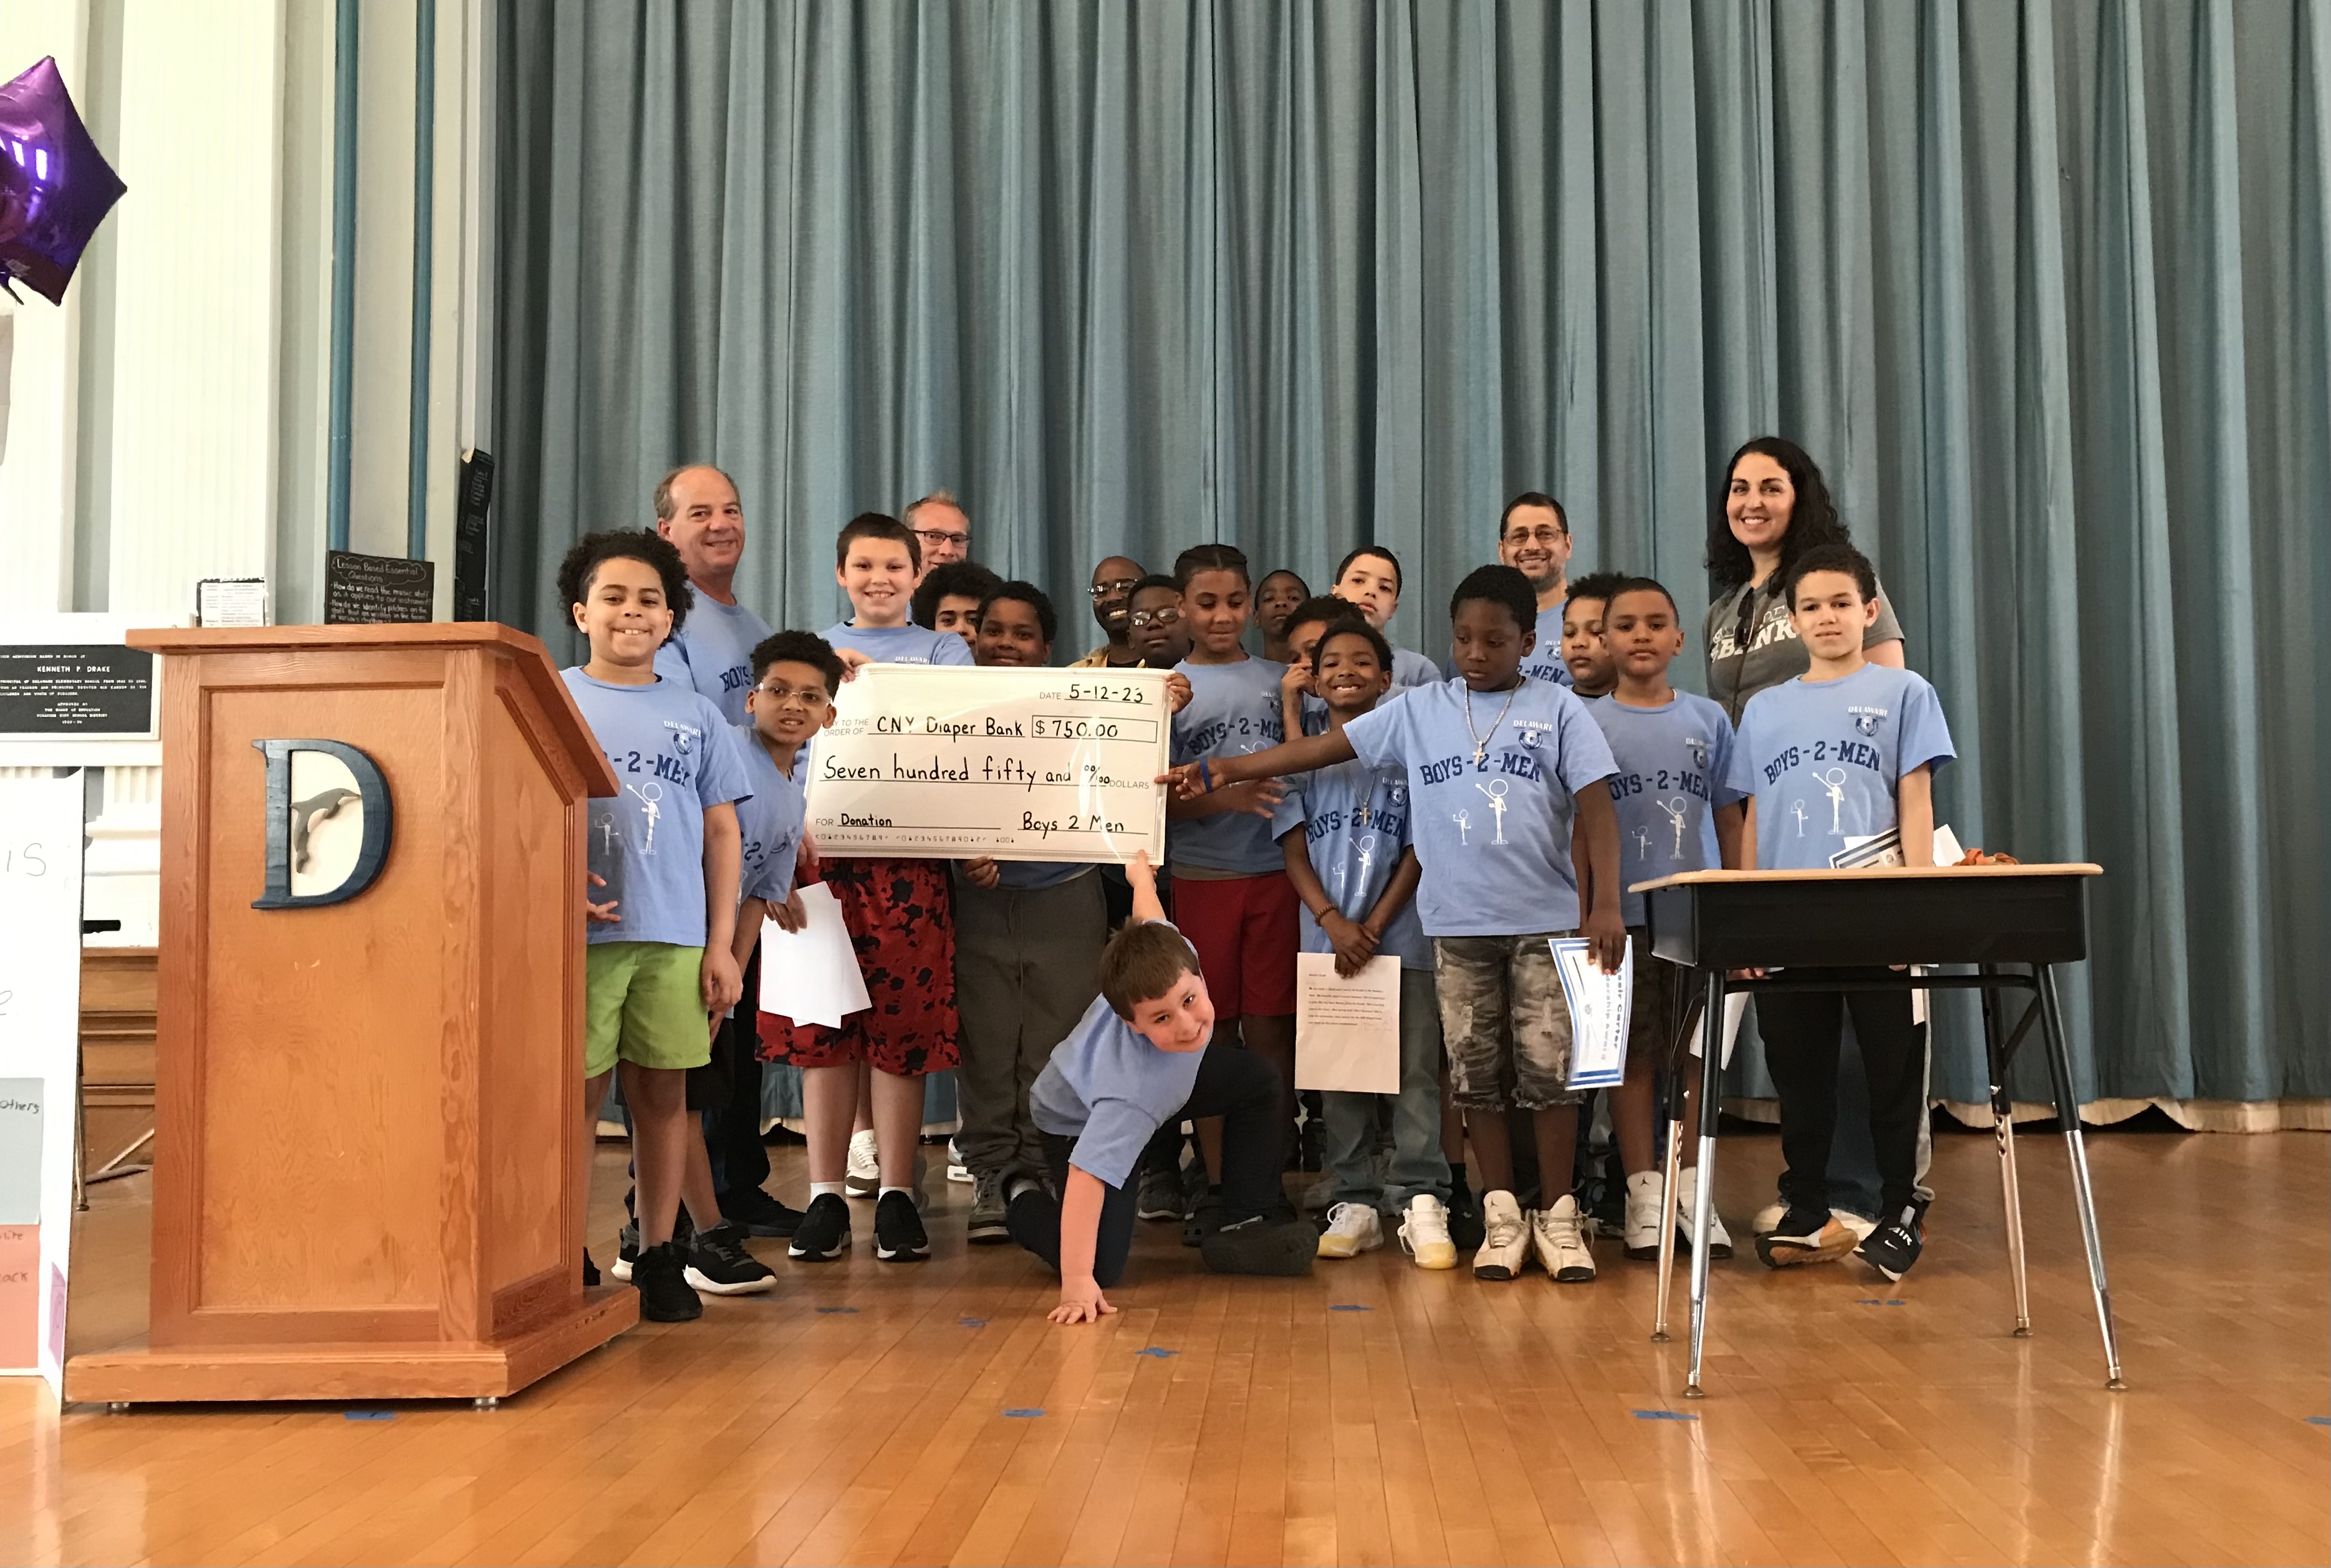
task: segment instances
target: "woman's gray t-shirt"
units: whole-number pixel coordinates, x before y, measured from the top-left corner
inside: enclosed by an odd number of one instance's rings
[[[1806,673],[1811,657],[1794,632],[1777,571],[1763,586],[1744,584],[1718,597],[1708,608],[1704,624],[1708,696],[1720,705],[1736,727],[1748,700],[1758,693]],[[1878,594],[1878,617],[1864,637],[1865,649],[1904,636],[1881,583]]]

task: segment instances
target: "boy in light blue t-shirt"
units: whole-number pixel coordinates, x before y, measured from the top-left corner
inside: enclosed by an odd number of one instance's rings
[[[1614,686],[1585,705],[1609,742],[1617,768],[1610,785],[1619,822],[1621,909],[1632,940],[1633,998],[1624,1081],[1612,1094],[1612,1117],[1627,1184],[1623,1238],[1626,1255],[1639,1259],[1657,1257],[1662,1215],[1681,1217],[1679,1242],[1687,1246],[1698,1179],[1696,1144],[1684,1141],[1676,1203],[1666,1204],[1653,1148],[1654,1081],[1679,1028],[1687,1027],[1691,1009],[1679,992],[1679,972],[1652,956],[1642,894],[1631,890],[1635,884],[1679,873],[1736,865],[1748,777],[1730,722],[1717,703],[1670,686],[1668,670],[1684,645],[1679,618],[1668,590],[1650,578],[1617,578],[1602,585],[1595,620]],[[1682,1095],[1682,1124],[1692,1126],[1698,1078],[1687,1070],[1672,1091]],[[1730,1240],[1712,1213],[1711,1257],[1729,1257]]]
[[[1520,662],[1533,645],[1537,604],[1527,579],[1509,565],[1479,567],[1460,584],[1451,601],[1452,655],[1460,676],[1442,685],[1414,689],[1334,730],[1260,753],[1185,764],[1167,775],[1178,793],[1196,797],[1251,779],[1310,771],[1354,758],[1407,771],[1414,845],[1422,870],[1417,904],[1424,931],[1434,939],[1439,1001],[1450,1064],[1450,1100],[1470,1111],[1468,1130],[1482,1183],[1485,1240],[1474,1260],[1477,1278],[1513,1279],[1534,1253],[1557,1282],[1591,1281],[1594,1266],[1569,1193],[1526,1220],[1512,1190],[1512,1157],[1503,1116],[1509,1103],[1531,1111],[1541,1172],[1569,1173],[1575,1161],[1579,1093],[1568,1086],[1572,1027],[1549,940],[1578,932],[1606,971],[1615,971],[1625,944],[1616,896],[1617,833],[1606,780],[1614,770],[1606,742],[1576,698],[1565,689],[1522,676]],[[1573,813],[1582,821],[1594,867],[1593,896],[1583,918],[1571,853]]]
[[[1301,951],[1336,955],[1338,973],[1350,976],[1378,955],[1400,963],[1399,1089],[1393,1097],[1329,1090],[1323,1096],[1327,1153],[1333,1183],[1327,1225],[1318,1242],[1318,1256],[1345,1259],[1383,1245],[1378,1207],[1400,1216],[1399,1240],[1417,1265],[1432,1270],[1454,1268],[1457,1255],[1449,1230],[1450,1166],[1442,1149],[1439,1079],[1442,1041],[1432,972],[1432,955],[1413,901],[1422,872],[1411,842],[1409,793],[1404,769],[1356,759],[1293,777],[1274,818],[1290,880],[1302,905]],[[1375,708],[1390,689],[1394,652],[1377,630],[1355,614],[1319,625],[1289,624],[1290,634],[1304,630],[1313,680],[1333,730]],[[1390,1164],[1380,1181],[1374,1168],[1375,1116],[1380,1101],[1391,1100],[1394,1143]]]
[[[672,1240],[685,1180],[702,1155],[685,1095],[688,1070],[706,1065],[715,1028],[742,991],[732,946],[741,853],[735,803],[749,794],[727,725],[709,699],[655,673],[655,653],[691,602],[684,569],[673,546],[649,531],[589,534],[566,554],[557,577],[576,627],[590,640],[589,661],[563,672],[565,683],[613,769],[620,789],[609,809],[591,813],[596,860],[615,874],[595,873],[586,955],[585,1136],[592,1135],[609,1075],[620,1063],[633,1129],[640,1247],[632,1272],[644,1317],[659,1321],[691,1320],[703,1311],[688,1274],[724,1282],[731,1272],[766,1274],[717,1222],[685,1256]]]
[[[1914,672],[1870,662],[1862,641],[1879,609],[1874,571],[1859,551],[1841,544],[1811,548],[1790,567],[1784,582],[1793,623],[1811,656],[1807,674],[1756,694],[1744,709],[1739,740],[1754,786],[1744,825],[1744,869],[1821,870],[1853,839],[1899,830],[1904,864],[1931,865],[1934,823],[1931,774],[1955,755],[1939,700],[1931,686]],[[1774,992],[1757,998],[1758,1023],[1780,1104],[1787,1212],[1776,1231],[1757,1240],[1759,1255],[1771,1267],[1833,1260],[1854,1250],[1892,1281],[1914,1265],[1923,1246],[1923,1212],[1914,1188],[1917,1129],[1924,1114],[1924,1041],[1908,991]],[[1882,1191],[1880,1223],[1860,1244],[1830,1211],[1826,1174],[1836,1114],[1836,1068],[1843,1012],[1850,1007],[1868,1079],[1871,1138]],[[1791,978],[1852,981],[1885,975],[1885,970],[1793,970]]]
[[[1234,1046],[1211,1045],[1215,1015],[1197,955],[1182,933],[1166,921],[1146,852],[1127,868],[1133,894],[1132,917],[1103,950],[1097,975],[1099,994],[1054,1050],[1030,1090],[1031,1115],[1045,1139],[1046,1161],[1057,1198],[1030,1174],[1012,1177],[1007,1221],[1011,1238],[1060,1272],[1062,1295],[1049,1318],[1065,1326],[1095,1320],[1117,1311],[1102,1293],[1116,1284],[1126,1265],[1136,1224],[1134,1174],[1144,1150],[1161,1126],[1185,1119],[1218,1118],[1222,1124],[1222,1222],[1200,1241],[1205,1264],[1216,1272],[1299,1276],[1310,1269],[1316,1237],[1279,1191],[1286,1106],[1276,1074],[1262,1060]]]

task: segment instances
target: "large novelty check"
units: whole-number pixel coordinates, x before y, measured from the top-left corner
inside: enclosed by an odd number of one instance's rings
[[[875,664],[864,666],[840,691],[834,725],[813,740],[807,805],[810,830],[822,854],[1127,862],[1140,850],[1164,861],[1166,796],[1154,781],[1167,765],[1170,726],[1166,670],[1107,671]]]

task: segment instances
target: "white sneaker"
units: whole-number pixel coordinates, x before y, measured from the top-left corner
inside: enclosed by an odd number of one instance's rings
[[[1402,1246],[1420,1268],[1435,1270],[1454,1269],[1458,1256],[1449,1233],[1447,1212],[1442,1202],[1428,1193],[1412,1197],[1397,1233]]]
[[[951,1183],[972,1185],[974,1179],[972,1174],[964,1163],[954,1139],[949,1138],[947,1147],[946,1180]]]
[[[1683,1167],[1679,1175],[1676,1222],[1678,1229],[1678,1251],[1689,1258],[1698,1186],[1698,1167]],[[1708,1256],[1713,1259],[1729,1259],[1733,1254],[1733,1245],[1720,1215],[1711,1202],[1709,1216],[1710,1248]],[[1776,1217],[1771,1223],[1776,1227],[1780,1221]]]
[[[1515,1278],[1526,1265],[1529,1253],[1529,1229],[1513,1193],[1502,1190],[1485,1193],[1480,1202],[1486,1237],[1475,1258],[1474,1272],[1478,1279],[1502,1281]]]
[[[1877,1221],[1857,1213],[1841,1209],[1832,1208],[1832,1217],[1852,1232],[1857,1243],[1869,1238],[1877,1230]]]
[[[1623,1238],[1625,1257],[1635,1259],[1654,1259],[1658,1255],[1662,1212],[1663,1174],[1656,1169],[1628,1175]]]
[[[1777,1199],[1758,1211],[1752,1219],[1750,1226],[1752,1236],[1759,1237],[1772,1234],[1776,1231],[1789,1211],[1785,1201]],[[1689,1205],[1679,1202],[1679,1212],[1687,1215],[1691,1212]],[[1683,1182],[1679,1181],[1679,1194],[1683,1188]]]
[[[1346,1202],[1335,1204],[1328,1213],[1329,1224],[1318,1241],[1317,1257],[1344,1259],[1383,1246],[1384,1240],[1379,1217],[1372,1205]]]
[[[1593,1256],[1582,1234],[1581,1217],[1574,1196],[1565,1193],[1551,1209],[1534,1212],[1530,1217],[1530,1235],[1537,1259],[1548,1274],[1558,1283],[1592,1282],[1596,1272]]]
[[[880,1183],[875,1133],[871,1129],[853,1133],[849,1144],[845,1176],[845,1190],[849,1197],[872,1199],[879,1193]]]

